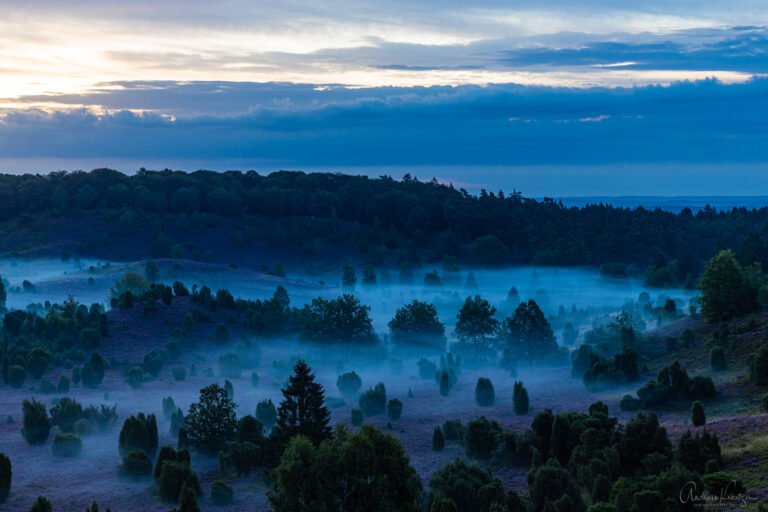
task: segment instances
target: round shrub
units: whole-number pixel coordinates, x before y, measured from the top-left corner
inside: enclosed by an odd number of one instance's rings
[[[152,462],[148,455],[142,451],[133,451],[124,457],[120,469],[121,474],[126,476],[139,477],[146,476],[152,473]]]
[[[10,386],[17,389],[22,387],[26,379],[26,371],[24,367],[17,365],[11,365],[8,370],[8,382]]]
[[[46,378],[42,378],[39,383],[37,387],[37,392],[43,394],[52,394],[56,392],[56,387]]]
[[[712,369],[716,371],[720,371],[725,370],[727,365],[726,360],[725,353],[722,347],[713,347],[710,353],[710,365]]]
[[[202,494],[197,475],[191,471],[190,464],[184,461],[165,461],[162,465],[160,475],[157,480],[157,486],[162,499],[169,502],[175,502],[179,500],[179,496],[184,485],[193,489],[197,495]]]
[[[336,383],[337,387],[342,394],[346,396],[355,396],[360,390],[362,383],[360,376],[355,371],[351,371],[338,376]]]
[[[119,437],[119,449],[121,456],[126,457],[130,452],[139,450],[144,451],[148,456],[153,456],[157,449],[158,445],[158,436],[156,418],[154,414],[146,415],[143,412],[126,419],[120,432]]]
[[[12,467],[10,459],[3,453],[0,453],[0,503],[4,503],[8,497],[10,492],[12,477]]]
[[[433,433],[432,442],[432,449],[435,451],[442,451],[445,446],[445,439],[441,427],[436,427]]]
[[[44,443],[48,438],[51,427],[51,422],[44,404],[33,399],[24,401],[22,405],[24,419],[23,422],[22,434],[29,444],[35,445]]]
[[[183,381],[186,379],[187,373],[186,369],[182,367],[174,367],[172,371],[173,378],[177,381]]]
[[[60,393],[64,394],[69,392],[70,390],[70,379],[67,377],[62,375],[59,380],[57,387],[57,391]]]
[[[364,393],[359,397],[359,402],[360,408],[365,416],[371,416],[383,413],[385,410],[387,405],[386,390],[384,384],[380,382],[375,386]]]
[[[513,394],[513,404],[514,410],[517,415],[525,415],[530,409],[528,393],[522,382],[518,381],[514,383]]]
[[[490,406],[494,404],[495,400],[495,392],[494,387],[490,379],[482,377],[478,379],[475,390],[475,395],[476,403],[481,406]]]
[[[619,405],[622,410],[627,411],[637,411],[642,407],[643,403],[640,399],[633,397],[630,395],[624,395],[620,401]]]
[[[219,357],[220,372],[222,377],[236,379],[242,375],[242,366],[240,358],[238,354],[233,352],[228,352]]]
[[[354,426],[358,426],[362,425],[364,420],[364,416],[363,411],[357,408],[351,408],[351,424]]]
[[[132,388],[136,389],[142,385],[144,378],[144,370],[138,366],[134,366],[129,369],[127,377],[128,382]]]
[[[211,500],[216,505],[228,505],[233,503],[233,488],[221,480],[217,480],[212,483],[211,490]]]
[[[101,342],[101,334],[98,329],[92,328],[84,328],[80,333],[80,339],[82,343],[84,348],[89,349],[93,349],[99,347]]]
[[[34,348],[28,355],[26,361],[26,370],[32,375],[35,380],[40,379],[50,364],[50,354],[41,348]]]
[[[700,376],[696,376],[690,380],[688,387],[688,393],[689,397],[695,400],[713,398],[716,394],[716,390],[713,382],[710,377]]]
[[[52,450],[54,456],[61,457],[74,457],[79,455],[82,450],[82,443],[81,439],[77,434],[71,433],[57,433],[54,439]]]
[[[502,431],[501,426],[496,422],[488,419],[483,416],[467,423],[465,435],[465,442],[467,454],[472,457],[480,459],[489,459],[495,451],[498,446]]]
[[[154,469],[154,476],[155,480],[159,479],[161,475],[163,466],[169,461],[178,462],[189,464],[191,463],[191,458],[188,450],[184,449],[178,451],[170,446],[164,446],[160,449]]]
[[[97,388],[103,380],[105,373],[106,364],[103,358],[97,353],[93,353],[87,363],[82,367],[81,376],[83,385],[90,388]]]
[[[397,420],[401,417],[403,409],[403,404],[400,400],[395,398],[388,401],[387,406],[387,415],[390,420]]]
[[[59,426],[60,430],[64,432],[74,432],[74,423],[83,417],[83,410],[82,405],[75,400],[67,397],[62,397],[56,405],[50,409],[52,423]]]
[[[162,368],[163,364],[163,359],[161,354],[157,351],[153,350],[148,354],[144,357],[143,364],[143,369],[150,375],[154,378],[156,378],[160,372]]]

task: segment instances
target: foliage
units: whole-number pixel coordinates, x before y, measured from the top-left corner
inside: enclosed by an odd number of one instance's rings
[[[694,426],[703,426],[706,422],[706,418],[704,408],[701,402],[695,400],[692,405],[691,412],[691,421]]]
[[[482,377],[478,379],[475,389],[475,400],[478,405],[483,406],[490,406],[494,404],[495,400],[495,391],[492,383],[490,379]]]
[[[50,412],[52,424],[58,426],[61,431],[69,433],[73,432],[75,423],[84,416],[83,406],[75,400],[67,397],[62,397],[58,403],[51,408]]]
[[[271,434],[271,438],[278,447],[278,454],[291,438],[300,435],[310,440],[314,445],[318,445],[324,440],[331,436],[330,419],[330,411],[325,405],[324,391],[322,386],[315,381],[315,376],[308,364],[303,360],[299,360],[294,367],[294,373],[289,378],[287,385],[282,389],[283,399],[278,407],[277,422]]]
[[[439,320],[437,309],[433,304],[417,300],[400,307],[388,324],[391,340],[397,344],[417,344],[442,350],[445,346],[446,341],[444,325]]]
[[[255,411],[256,419],[261,422],[266,430],[271,430],[277,422],[277,410],[271,399],[264,399],[258,403]]]
[[[433,432],[432,443],[432,447],[433,451],[442,451],[445,446],[445,438],[442,431],[441,427],[436,427]]]
[[[364,416],[363,411],[357,408],[352,408],[351,410],[350,423],[354,426],[358,426],[362,425],[364,420]]]
[[[226,390],[217,384],[212,384],[200,390],[200,396],[198,401],[190,405],[188,413],[185,417],[184,428],[187,434],[187,439],[190,446],[209,453],[217,453],[226,443],[234,438],[236,430],[237,420],[235,411],[236,405],[227,395]]]
[[[508,318],[502,322],[500,332],[501,344],[519,359],[536,360],[552,356],[558,352],[558,347],[551,326],[536,302],[532,298],[527,302],[523,302],[518,305],[512,317]]]
[[[233,503],[234,495],[232,487],[227,484],[224,481],[219,480],[212,482],[211,491],[211,500],[216,505],[228,505]]]
[[[93,425],[97,427],[102,432],[110,429],[117,423],[118,415],[116,411],[117,405],[110,407],[101,403],[98,408],[92,405],[83,410],[83,417],[89,421]]]
[[[52,448],[54,456],[61,457],[74,457],[80,454],[82,450],[82,443],[81,439],[77,434],[71,433],[57,433],[54,439]]]
[[[34,398],[30,400],[24,400],[22,404],[23,414],[23,423],[22,434],[29,444],[34,445],[43,444],[48,438],[50,431],[52,425],[45,406],[43,403],[36,401]]]
[[[360,376],[355,371],[351,371],[340,375],[339,376],[336,383],[337,387],[342,394],[346,396],[355,396],[358,392],[362,384]]]
[[[354,295],[345,294],[336,299],[328,300],[319,297],[314,299],[302,309],[300,314],[301,332],[301,337],[306,340],[320,342],[333,342],[352,343],[366,345],[375,343],[379,340],[374,331],[369,314],[371,308],[362,304]]]
[[[516,381],[513,388],[513,403],[515,414],[520,415],[526,414],[530,409],[528,393],[522,382]]]
[[[492,476],[489,470],[483,469],[475,464],[469,464],[458,457],[455,461],[444,466],[435,473],[430,481],[427,499],[429,506],[434,506],[435,502],[446,499],[451,500],[457,511],[478,511],[489,512],[493,503],[501,504],[505,503],[505,494],[501,482]]]
[[[388,419],[393,420],[397,420],[401,417],[403,409],[403,402],[395,398],[391,399],[387,402],[387,415]]]
[[[236,472],[238,476],[249,476],[251,468],[258,466],[261,460],[261,450],[257,445],[249,441],[242,442],[232,441],[228,445],[226,450],[221,452],[219,456],[221,469],[223,473],[229,468],[233,468]]]
[[[455,332],[460,343],[473,348],[486,349],[495,346],[499,323],[494,317],[496,310],[487,300],[483,299],[477,294],[473,297],[467,297],[457,316],[457,322],[455,328]]]
[[[157,487],[162,499],[169,502],[175,502],[179,500],[183,485],[193,490],[198,496],[202,494],[198,478],[196,474],[192,472],[189,462],[184,460],[180,461],[168,460],[163,462],[159,476],[156,481]]]
[[[0,503],[5,503],[9,495],[12,481],[12,465],[10,459],[6,454],[0,452]]]
[[[483,416],[467,423],[464,435],[464,439],[467,455],[480,459],[487,460],[491,458],[498,446],[502,432],[501,426],[495,421],[489,420]]]
[[[119,449],[121,457],[126,457],[131,451],[142,451],[151,457],[156,452],[158,445],[158,435],[156,418],[154,414],[145,415],[144,413],[138,413],[137,415],[133,415],[125,420],[119,435]]]
[[[396,438],[369,425],[363,425],[356,434],[341,430],[333,438],[323,441],[318,447],[303,436],[294,437],[289,443],[272,475],[273,485],[268,494],[273,509],[277,512],[304,510],[325,510],[341,512],[347,510],[396,510],[406,512],[416,512],[420,510],[419,505],[421,486],[418,476],[409,463],[404,449]]]
[[[756,291],[751,289],[741,268],[732,251],[724,250],[717,253],[706,266],[700,280],[701,296],[701,310],[704,317],[707,321],[719,321],[728,320],[738,315],[752,311],[755,307],[756,297]]]
[[[380,382],[359,396],[359,405],[365,416],[372,416],[380,414],[385,411],[387,404],[387,400],[386,389],[383,383]]]

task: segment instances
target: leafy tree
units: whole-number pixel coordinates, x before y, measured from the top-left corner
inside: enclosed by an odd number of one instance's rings
[[[361,388],[362,382],[360,377],[356,372],[352,371],[339,375],[336,383],[337,387],[342,394],[346,396],[355,396]]]
[[[562,468],[555,459],[551,459],[547,464],[540,466],[532,472],[529,488],[531,509],[535,511],[544,511],[549,506],[558,511],[562,506],[564,510],[582,511],[586,508],[580,494],[578,487],[566,469]],[[564,507],[564,503],[569,503],[571,507]]]
[[[212,384],[200,390],[200,396],[198,401],[190,405],[188,413],[185,417],[184,426],[187,436],[187,440],[190,446],[209,453],[216,453],[229,441],[235,437],[237,422],[236,411],[236,404],[228,397],[225,389],[217,384]]]
[[[710,261],[707,265],[700,280],[702,312],[705,319],[710,322],[728,320],[753,308],[752,300],[745,285],[745,280],[741,269],[732,251],[720,251]]]
[[[483,469],[475,464],[469,464],[458,457],[455,461],[444,466],[435,473],[430,481],[430,488],[427,499],[430,508],[437,500],[450,499],[455,505],[457,511],[490,511],[490,503],[482,503],[481,498],[489,488],[497,489],[495,502],[501,504],[505,502],[503,487],[498,479],[494,478],[489,470]]]
[[[195,489],[189,486],[184,482],[182,485],[179,495],[179,502],[180,506],[178,512],[201,512],[201,511],[197,503],[197,496],[198,494]]]
[[[227,450],[220,453],[220,464],[222,472],[231,467],[235,469],[238,477],[243,476],[249,476],[251,468],[258,466],[261,458],[261,452],[259,446],[249,441],[243,442],[233,442],[228,443]]]
[[[416,512],[420,510],[419,505],[421,486],[418,476],[409,463],[407,454],[399,441],[394,437],[370,425],[363,425],[356,434],[341,430],[335,438],[324,440],[319,447],[303,436],[295,436],[289,443],[273,473],[273,487],[268,493],[271,505],[276,512],[322,510],[395,510],[407,512]]]
[[[9,495],[12,481],[12,465],[9,457],[5,454],[0,452],[0,503],[5,503]]]
[[[518,381],[519,382],[515,382],[513,389],[513,402],[514,410],[517,415],[523,415],[527,413],[530,408],[529,403],[529,399],[527,391],[524,386],[523,383]]]
[[[271,434],[272,439],[276,441],[278,446],[286,446],[290,438],[301,435],[310,440],[313,444],[318,445],[324,440],[331,436],[330,419],[330,411],[325,405],[324,391],[322,386],[315,381],[315,377],[309,365],[304,360],[299,360],[294,367],[294,373],[289,378],[287,385],[282,389],[283,399],[278,407],[277,423]]]
[[[52,512],[52,506],[50,501],[46,497],[39,496],[29,510],[29,512]]]
[[[148,455],[143,451],[138,450],[129,452],[122,460],[122,463],[120,467],[120,473],[127,476],[136,477],[141,477],[146,476],[152,473],[152,462]]]
[[[48,438],[51,427],[51,422],[44,404],[33,399],[29,400],[24,400],[22,404],[23,414],[23,423],[22,434],[29,444],[34,445],[43,444]]]
[[[166,501],[173,502],[180,500],[182,489],[185,486],[193,490],[197,496],[202,494],[198,478],[196,474],[192,472],[189,462],[185,461],[175,461],[171,460],[163,462],[160,474],[156,482],[161,498]]]
[[[347,342],[359,344],[372,344],[377,342],[378,338],[374,332],[371,319],[369,315],[370,307],[362,304],[354,295],[345,294],[336,299],[328,300],[319,297],[313,299],[312,303],[305,306],[301,312],[301,335],[303,339],[321,342]]]
[[[444,325],[439,321],[437,310],[433,304],[417,300],[400,307],[388,324],[392,341],[399,344],[413,343],[432,347],[442,350],[445,346],[446,339]]]
[[[455,331],[460,343],[478,348],[489,348],[495,344],[499,323],[494,317],[496,310],[487,300],[483,299],[477,294],[473,297],[467,297],[457,316],[457,320]]]
[[[506,348],[520,358],[531,359],[538,359],[552,355],[558,351],[558,346],[550,325],[536,302],[532,299],[518,305],[513,316],[503,322],[501,328],[501,338]]]

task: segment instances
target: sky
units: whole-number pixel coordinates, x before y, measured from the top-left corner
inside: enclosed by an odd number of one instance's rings
[[[3,0],[0,21],[0,172],[39,172],[109,166],[131,173],[139,168],[279,170],[296,169],[432,177],[476,188],[515,190],[539,196],[646,195],[753,195],[768,183],[765,117],[768,111],[768,2],[751,0],[650,0],[629,2],[620,0],[417,1],[207,1]]]

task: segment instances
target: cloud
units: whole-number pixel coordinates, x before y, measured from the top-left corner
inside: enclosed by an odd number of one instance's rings
[[[156,89],[143,84],[123,84],[123,94],[149,94],[148,103],[163,100],[157,97],[173,89],[176,99],[188,106],[200,95],[220,95],[222,110],[234,111],[251,99],[257,100],[248,109],[235,114],[167,115],[120,110],[99,115],[84,109],[48,113],[36,110],[8,112],[0,122],[0,152],[9,158],[55,157],[218,160],[236,158],[294,168],[305,167],[463,165],[590,165],[674,162],[701,163],[754,163],[768,160],[764,147],[764,119],[768,111],[768,80],[755,79],[743,84],[727,85],[711,80],[662,87],[569,89],[502,85],[422,88],[331,89],[319,91],[314,85],[205,83],[201,84],[167,84]]]

